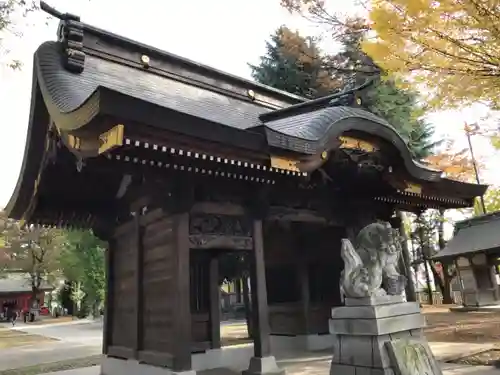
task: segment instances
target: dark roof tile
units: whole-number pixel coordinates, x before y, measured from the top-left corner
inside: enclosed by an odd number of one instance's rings
[[[479,220],[485,216],[474,218],[460,222],[458,229],[453,238],[447,243],[446,247],[433,257],[437,259],[448,258],[454,258],[462,255],[466,255],[484,251],[492,250],[500,248],[500,216],[493,216],[487,220]]]
[[[91,56],[87,56],[84,71],[79,74],[70,73],[62,67],[60,55],[60,45],[56,42],[47,42],[40,46],[36,53],[35,58],[38,69],[38,77],[43,86],[44,95],[56,105],[60,112],[67,113],[74,111],[81,106],[101,87],[114,91],[166,108],[238,129],[244,129],[255,126],[260,123],[258,116],[270,109],[248,102],[229,97],[225,95],[161,76],[128,66]]]

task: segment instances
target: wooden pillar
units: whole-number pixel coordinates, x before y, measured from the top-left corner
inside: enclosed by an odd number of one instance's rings
[[[102,354],[108,354],[108,348],[111,344],[112,337],[113,311],[113,296],[114,286],[113,282],[114,276],[113,274],[114,270],[113,266],[114,262],[113,259],[114,255],[115,243],[114,239],[110,239],[108,242],[108,246],[105,252],[106,285],[105,304],[104,312],[103,333],[103,341]]]
[[[95,236],[108,244],[104,254],[105,268],[106,290],[104,298],[103,334],[102,354],[108,355],[108,347],[112,345],[112,330],[114,311],[114,259],[116,248],[116,243],[112,232],[113,228],[112,224],[112,220],[108,218],[103,220],[97,220],[92,229]]]
[[[142,230],[140,221],[141,211],[136,211],[133,220],[134,224],[133,231],[134,231],[135,259],[136,266],[135,279],[135,286],[136,290],[135,299],[135,327],[133,327],[135,332],[135,339],[134,348],[135,358],[139,360],[139,351],[142,350],[143,340],[143,261]]]
[[[301,296],[302,308],[304,320],[304,333],[308,335],[310,328],[310,297],[309,278],[309,274],[308,265],[305,261],[301,261],[298,265],[298,270],[301,292]]]
[[[221,311],[220,300],[219,275],[219,261],[217,256],[215,256],[210,259],[209,274],[209,292],[210,310],[209,317],[210,321],[211,343],[212,348],[221,348],[220,311]]]
[[[176,342],[173,367],[174,371],[186,371],[191,370],[191,326],[190,295],[190,263],[189,228],[189,214],[185,212],[175,214],[176,228],[176,245],[174,269],[175,280],[174,293],[174,300],[176,305],[174,311],[175,338]]]
[[[270,340],[269,311],[268,310],[265,271],[263,235],[262,219],[258,218],[253,218],[253,242],[254,248],[251,254],[251,292],[252,314],[254,322],[254,356],[258,358],[267,357],[271,355]]]

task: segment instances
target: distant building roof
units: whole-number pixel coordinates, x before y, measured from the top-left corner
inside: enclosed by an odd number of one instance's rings
[[[454,258],[464,255],[470,255],[477,252],[496,251],[500,250],[500,211],[457,222],[455,228],[455,235],[447,244],[445,248],[434,256],[435,259]]]
[[[4,277],[0,277],[0,293],[8,293],[31,292],[31,282],[28,274],[22,273],[9,273]],[[39,289],[44,291],[54,289],[47,282],[43,281]]]

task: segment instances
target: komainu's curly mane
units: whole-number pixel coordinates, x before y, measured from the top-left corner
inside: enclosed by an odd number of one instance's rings
[[[361,230],[357,236],[356,241],[358,246],[355,249],[350,240],[346,239],[342,240],[341,254],[344,261],[345,267],[341,277],[341,288],[345,296],[356,298],[385,295],[386,291],[382,287],[382,283],[385,277],[390,279],[393,286],[390,292],[397,291],[398,295],[401,289],[399,286],[402,277],[396,270],[396,266],[400,248],[395,231],[388,222],[376,222],[368,225]]]

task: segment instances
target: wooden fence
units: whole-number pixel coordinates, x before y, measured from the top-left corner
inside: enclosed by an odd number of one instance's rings
[[[422,304],[429,304],[429,296],[427,292],[417,292],[417,300]],[[442,295],[440,292],[437,291],[433,292],[432,297],[433,305],[439,305],[443,304],[443,300]],[[462,297],[461,292],[457,291],[453,291],[452,293],[452,297],[454,301],[454,304],[461,305],[462,303]]]

